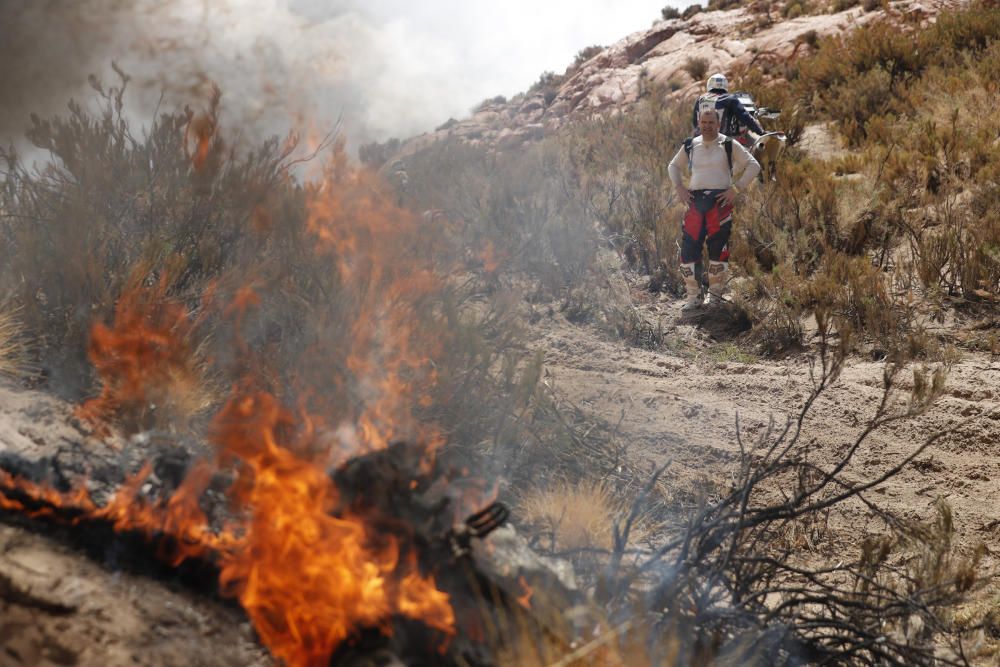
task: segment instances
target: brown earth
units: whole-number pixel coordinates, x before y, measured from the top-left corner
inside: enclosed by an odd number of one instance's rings
[[[630,293],[641,316],[663,326],[664,342],[657,350],[634,348],[592,326],[571,324],[552,308],[532,326],[533,346],[545,352],[547,382],[574,404],[619,425],[618,434],[641,469],[673,460],[663,483],[680,504],[730,477],[737,460],[736,418],[739,414],[744,439],[753,439],[774,419],[779,425],[799,410],[810,389],[808,350],[777,361],[754,359],[734,345],[728,334],[712,339],[710,321],[681,316],[677,299],[660,299],[634,287]],[[16,525],[0,525],[0,667],[31,665],[270,665],[239,612],[172,583],[120,571],[87,558],[63,544]],[[959,551],[970,553],[977,543],[985,543],[984,573],[997,570],[1000,548],[1000,360],[982,353],[968,353],[951,369],[945,394],[927,414],[875,431],[847,468],[854,480],[871,479],[918,447],[931,432],[951,430],[898,476],[874,490],[872,498],[906,519],[932,519],[936,500],[943,497],[954,510]],[[813,444],[817,462],[833,462],[860,432],[881,396],[882,362],[851,359],[838,382],[823,395],[805,421],[804,437]],[[86,442],[65,405],[43,394],[0,388],[0,450],[29,454],[47,441]],[[832,515],[829,530],[808,546],[820,558],[855,552],[864,534],[883,530],[860,504],[847,504]],[[989,602],[999,594],[991,585],[977,599]]]
[[[619,440],[628,443],[632,459],[650,471],[671,460],[662,486],[681,508],[725,485],[739,470],[738,419],[744,443],[750,443],[765,431],[772,419],[779,428],[798,413],[811,390],[810,367],[817,345],[781,360],[755,359],[733,343],[732,332],[712,324],[714,315],[682,316],[679,299],[661,299],[633,287],[634,306],[646,321],[660,324],[665,341],[659,349],[641,349],[564,320],[556,311],[535,324],[535,346],[545,351],[546,381],[570,401],[618,426]],[[987,548],[982,563],[984,586],[957,615],[969,615],[1000,604],[1000,581],[996,576],[1000,562],[1000,357],[967,351],[949,372],[945,392],[927,413],[885,426],[870,435],[846,468],[848,479],[859,483],[879,477],[939,431],[948,432],[922,452],[909,467],[868,494],[869,499],[905,520],[933,521],[940,498],[953,508],[957,553],[969,557],[979,544]],[[855,358],[848,361],[839,380],[820,396],[804,421],[802,440],[810,444],[814,462],[833,465],[857,438],[876,409],[883,392],[884,362]],[[863,537],[884,532],[887,527],[859,502],[847,502],[835,508],[825,532],[806,546],[808,561],[857,556]],[[894,405],[903,407],[913,386],[911,369],[906,369]]]

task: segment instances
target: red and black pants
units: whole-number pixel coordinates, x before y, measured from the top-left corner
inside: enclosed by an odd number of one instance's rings
[[[692,190],[693,199],[683,219],[682,225],[681,264],[701,262],[703,244],[707,245],[709,260],[719,262],[728,261],[729,253],[728,243],[731,231],[733,205],[720,203],[716,198],[726,190]]]

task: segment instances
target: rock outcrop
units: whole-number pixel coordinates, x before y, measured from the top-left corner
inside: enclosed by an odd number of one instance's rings
[[[818,37],[836,35],[881,18],[913,23],[932,21],[939,11],[960,4],[963,0],[901,0],[868,12],[860,4],[837,13],[808,15],[785,20],[773,4],[768,11],[762,3],[726,10],[700,12],[691,16],[657,21],[648,29],[631,34],[571,68],[562,77],[550,76],[528,91],[505,101],[502,97],[482,103],[468,118],[448,121],[436,130],[405,141],[400,154],[410,154],[439,140],[452,138],[505,150],[538,139],[575,117],[619,108],[628,109],[657,85],[668,91],[667,100],[691,98],[701,92],[704,80],[691,77],[689,62],[700,59],[707,61],[706,71],[729,73],[764,62],[784,61],[809,52]]]

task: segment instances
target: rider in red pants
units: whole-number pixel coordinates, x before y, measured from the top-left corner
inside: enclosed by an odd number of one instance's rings
[[[714,104],[705,103],[699,113],[699,126],[701,134],[681,147],[670,163],[668,172],[680,200],[689,205],[682,222],[681,273],[684,278],[687,295],[683,310],[691,310],[702,306],[701,288],[695,274],[695,266],[701,259],[703,245],[707,245],[709,258],[709,293],[711,303],[721,302],[728,275],[728,242],[732,224],[733,205],[740,190],[744,189],[758,174],[761,167],[742,145],[719,133],[719,119]],[[691,172],[689,184],[686,188],[680,175],[686,162]],[[738,181],[734,184],[732,176],[734,171],[741,172]]]

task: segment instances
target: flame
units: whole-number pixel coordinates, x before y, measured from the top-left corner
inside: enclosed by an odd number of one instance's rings
[[[160,556],[176,565],[191,557],[210,557],[219,567],[223,593],[239,599],[263,642],[276,657],[291,667],[327,665],[335,649],[362,628],[391,632],[393,616],[412,618],[439,632],[443,643],[455,633],[455,615],[448,596],[420,566],[416,546],[408,535],[375,533],[377,522],[342,507],[341,494],[327,470],[351,457],[378,450],[401,438],[427,444],[421,471],[431,470],[435,450],[446,440],[442,432],[416,414],[433,403],[438,380],[436,361],[448,347],[447,336],[422,326],[433,298],[444,287],[444,278],[427,257],[423,219],[393,205],[374,175],[348,167],[341,151],[336,151],[321,182],[307,185],[308,227],[322,256],[328,257],[351,303],[344,344],[346,377],[332,380],[352,390],[347,408],[341,390],[328,400],[327,411],[288,408],[251,378],[237,385],[208,428],[216,457],[195,466],[168,500],[148,500],[140,493],[149,465],[127,481],[109,503],[99,507],[81,487],[65,494],[0,473],[2,487],[50,506],[36,508],[0,491],[0,507],[28,512],[36,516],[52,515],[53,507],[70,508],[74,517],[107,519],[118,529],[171,537]],[[102,382],[101,394],[80,407],[80,415],[106,425],[134,408],[141,410],[179,377],[197,376],[190,338],[196,324],[182,304],[166,299],[163,281],[158,288],[128,290],[119,301],[112,326],[94,325],[89,356]],[[228,492],[234,514],[222,530],[213,530],[198,503],[216,471],[224,467],[237,475]],[[249,286],[238,290],[229,307],[217,310],[240,326],[249,309],[259,307],[262,298]],[[193,160],[197,168],[212,132],[203,132],[192,123],[188,129],[200,144]],[[204,304],[218,301],[214,285],[203,296]],[[251,352],[245,342],[238,340],[241,352]]]
[[[215,467],[204,462],[195,467],[168,501],[149,505],[139,497],[139,488],[152,469],[149,464],[127,481],[108,504],[99,508],[82,485],[66,494],[0,472],[0,508],[20,511],[35,517],[53,516],[57,507],[78,512],[71,524],[88,518],[109,520],[116,529],[170,536],[171,551],[158,554],[174,566],[191,557],[211,556],[218,562],[223,593],[239,599],[267,648],[287,665],[307,667],[326,665],[335,649],[360,628],[378,628],[390,633],[392,616],[399,615],[415,619],[440,632],[444,640],[454,634],[455,616],[447,594],[439,590],[431,576],[420,572],[413,547],[390,535],[372,535],[367,519],[345,512],[334,514],[340,496],[331,478],[319,464],[295,455],[294,450],[310,448],[298,439],[313,437],[272,395],[264,393],[235,395],[214,419],[210,437],[221,455],[240,459],[239,476],[230,497],[243,513],[221,533],[213,533],[197,502],[210,480]],[[11,497],[11,489],[45,505],[36,509]]]
[[[519,584],[522,590],[522,595],[517,597],[517,601],[524,609],[531,609],[531,600],[534,593],[533,589],[526,580],[523,575],[520,575],[518,579]]]
[[[487,240],[484,247],[480,253],[480,259],[482,263],[482,267],[484,272],[491,275],[496,273],[500,266],[500,257],[494,246],[492,240]]]
[[[198,370],[198,360],[190,342],[192,323],[184,306],[165,297],[166,281],[161,280],[158,286],[151,288],[139,286],[128,288],[118,302],[113,323],[110,327],[98,322],[92,327],[88,356],[101,382],[102,387],[99,396],[83,403],[76,411],[78,417],[92,424],[100,436],[109,434],[108,425],[112,420],[136,422],[136,428],[157,409],[171,417],[180,418],[198,412],[208,401],[206,388]]]
[[[215,133],[216,125],[215,119],[209,113],[201,112],[192,115],[185,130],[185,137],[184,144],[193,166],[196,171],[200,170],[206,163],[209,153],[211,141]],[[191,144],[195,144],[192,151]]]
[[[419,327],[426,302],[444,288],[444,279],[426,251],[436,235],[425,233],[432,223],[395,205],[374,173],[349,167],[339,150],[325,168],[323,180],[309,187],[307,227],[317,240],[317,251],[330,258],[344,288],[357,302],[347,341],[347,367],[359,389],[363,409],[351,419],[354,450],[349,455],[386,448],[391,441],[407,439],[425,442],[431,452],[445,441],[439,433],[416,420],[413,409],[431,405],[438,379],[433,360],[442,356],[447,346],[446,331],[425,332]]]
[[[234,397],[215,419],[211,439],[222,451],[239,457],[247,466],[233,499],[248,511],[245,537],[223,562],[221,580],[225,589],[239,598],[267,647],[290,665],[325,665],[334,649],[359,627],[384,627],[392,615],[399,614],[423,621],[427,625],[449,635],[454,629],[454,614],[447,595],[437,590],[432,579],[418,573],[414,559],[400,560],[400,544],[385,535],[374,541],[363,518],[331,513],[339,501],[338,492],[325,471],[315,464],[297,457],[292,450],[310,448],[299,443],[283,443],[281,434],[289,432],[295,418],[266,392]]]

